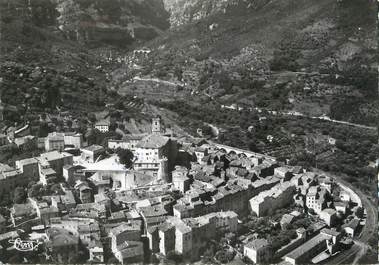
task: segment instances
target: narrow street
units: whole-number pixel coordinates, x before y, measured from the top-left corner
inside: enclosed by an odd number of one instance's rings
[[[353,260],[355,260],[358,253],[361,249],[361,248],[359,245],[355,244],[348,250],[340,253],[334,257],[328,260],[326,264],[332,264],[330,265],[341,264],[347,264],[352,263]]]

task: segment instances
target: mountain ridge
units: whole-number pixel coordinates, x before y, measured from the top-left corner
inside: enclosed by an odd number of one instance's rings
[[[371,113],[378,103],[376,94],[371,92],[375,77],[376,57],[376,37],[375,32],[376,18],[375,1],[288,0],[284,1],[272,0],[213,0],[209,1],[193,0],[189,1],[179,0],[110,0],[105,3],[99,0],[0,0],[1,58],[5,61],[13,61],[33,67],[40,65],[49,66],[58,72],[68,72],[73,71],[96,81],[107,91],[116,87],[133,93],[123,81],[115,85],[108,78],[115,69],[130,78],[139,74],[140,70],[131,69],[125,61],[134,61],[132,50],[144,47],[150,48],[152,52],[142,65],[142,75],[147,75],[147,79],[158,76],[169,81],[182,82],[180,71],[195,71],[197,83],[182,91],[201,93],[215,97],[225,104],[233,103],[284,108],[292,107],[299,111],[311,105],[311,115],[329,114],[333,105],[345,108],[358,99],[357,108],[345,118],[350,121],[357,112]],[[309,73],[320,72],[320,77],[295,77],[301,73]],[[331,80],[331,76],[343,76],[338,80]],[[330,90],[334,94],[330,96],[322,95]],[[283,84],[284,89],[272,89]],[[333,118],[341,118],[341,113]],[[324,78],[325,73],[329,75],[328,79]],[[375,114],[369,120],[374,121]]]
[[[176,26],[144,45],[152,50],[150,57],[142,66],[142,74],[149,76],[160,76],[164,79],[174,81],[178,72],[182,71],[186,74],[197,74],[195,87],[186,87],[193,93],[200,93],[206,98],[210,96],[216,98],[224,104],[246,104],[261,107],[268,106],[272,109],[281,108],[297,111],[307,111],[310,116],[329,115],[335,118],[351,121],[363,121],[374,125],[378,113],[375,106],[379,106],[376,86],[377,82],[376,59],[376,1],[332,1],[328,0],[314,1],[305,0],[289,1],[259,1],[262,5],[257,9],[237,8],[233,4],[229,10],[218,9],[198,20],[191,20],[186,24]],[[246,1],[211,1],[217,3],[243,3]],[[192,1],[188,8],[202,1]],[[347,109],[352,104],[356,107]],[[128,84],[122,90],[127,90]],[[339,112],[342,108],[345,114]]]

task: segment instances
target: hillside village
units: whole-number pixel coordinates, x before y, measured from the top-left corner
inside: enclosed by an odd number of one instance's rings
[[[164,127],[160,117],[152,119],[151,131],[140,134],[129,134],[120,139],[110,139],[106,146],[94,145],[86,146],[82,134],[52,132],[42,141],[35,139],[44,151],[40,155],[15,161],[14,165],[1,164],[0,194],[14,193],[12,203],[1,209],[1,230],[0,241],[2,262],[108,262],[126,264],[133,262],[155,262],[160,260],[189,261],[206,260],[225,263],[234,259],[254,263],[278,262],[282,264],[298,264],[323,262],[350,250],[364,229],[367,216],[360,197],[351,189],[327,175],[305,170],[300,166],[290,166],[281,164],[273,157],[214,143],[203,138],[186,137],[175,135]],[[12,244],[17,238],[38,242],[38,256],[20,255]],[[97,129],[106,132],[110,128],[102,122]],[[127,157],[121,150],[130,150],[132,156]],[[1,144],[6,145],[10,139],[6,137]],[[12,141],[19,142],[21,138],[16,137]]]

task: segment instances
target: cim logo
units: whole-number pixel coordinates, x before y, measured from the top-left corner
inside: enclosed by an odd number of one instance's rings
[[[20,238],[15,239],[17,240],[9,240],[8,242],[14,245],[14,247],[16,250],[24,252],[33,251],[37,250],[39,245],[43,243],[40,242],[31,240],[23,240]]]

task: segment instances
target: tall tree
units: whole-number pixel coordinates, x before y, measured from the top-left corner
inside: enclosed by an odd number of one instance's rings
[[[129,149],[124,149],[118,148],[116,151],[116,153],[118,156],[120,160],[120,163],[124,165],[128,168],[130,168],[132,166],[133,162],[134,155],[133,155],[132,151],[128,150]]]

